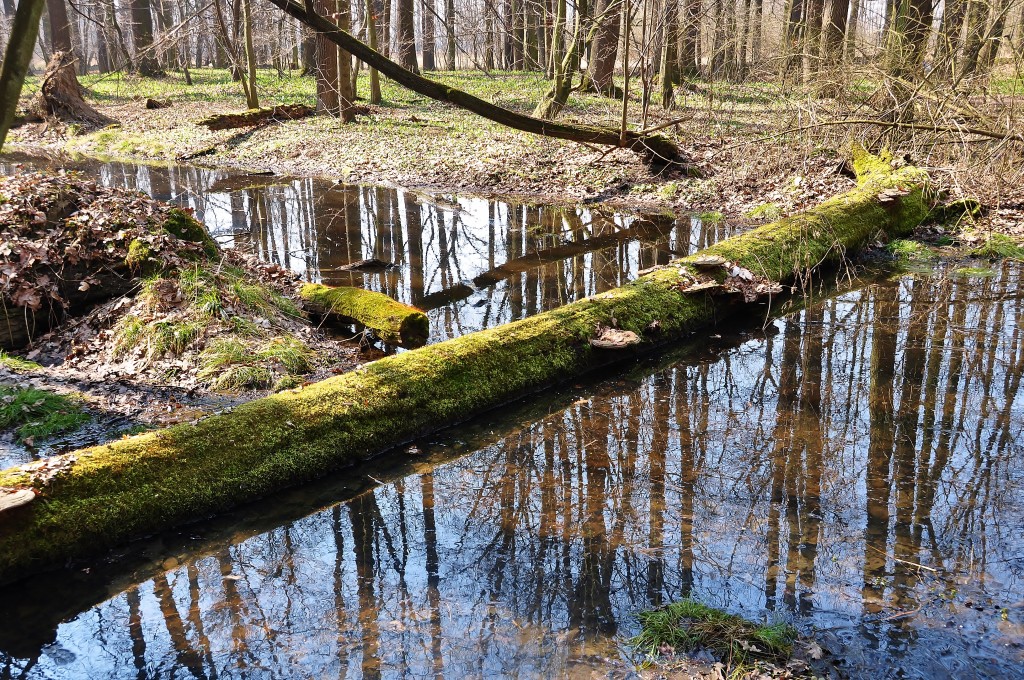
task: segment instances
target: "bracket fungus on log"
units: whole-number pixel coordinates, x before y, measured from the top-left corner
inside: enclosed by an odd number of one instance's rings
[[[373,456],[424,435],[662,343],[710,326],[738,310],[750,309],[738,295],[681,294],[678,286],[695,278],[691,256],[613,290],[529,318],[381,359],[347,374],[243,404],[229,413],[76,451],[76,463],[43,489],[32,482],[31,471],[20,465],[0,472],[0,486],[38,488],[41,499],[12,514],[0,536],[0,582],[9,582],[77,557],[94,555],[124,541],[216,513]],[[762,280],[788,282],[825,263],[835,263],[885,231],[890,237],[908,233],[926,217],[933,201],[926,173],[913,167],[893,167],[891,160],[857,152],[858,186],[811,209],[722,241],[705,251],[740,265]],[[637,333],[642,343],[612,353],[594,348],[589,342],[600,325]],[[886,187],[908,188],[907,194],[884,203],[877,198]]]

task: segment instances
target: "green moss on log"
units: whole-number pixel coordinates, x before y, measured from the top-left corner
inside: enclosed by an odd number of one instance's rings
[[[397,301],[384,294],[355,287],[330,287],[319,284],[306,284],[299,294],[311,311],[327,316],[336,316],[355,321],[372,330],[385,342],[412,348],[425,345],[429,334],[429,320],[421,310]]]
[[[76,557],[94,554],[125,540],[215,513],[374,455],[396,445],[629,355],[633,350],[600,350],[589,344],[600,326],[617,326],[641,335],[641,348],[711,325],[744,305],[735,298],[683,293],[695,273],[686,258],[621,287],[521,321],[378,360],[356,371],[296,390],[283,392],[239,406],[233,412],[75,452],[75,461],[48,485],[36,484],[42,492],[35,502],[0,516],[0,582],[13,580]],[[892,237],[909,232],[928,211],[926,176],[911,167],[868,173],[858,187],[811,210],[717,244],[704,252],[726,257],[751,270],[778,280],[791,280],[812,265],[838,260],[882,229]],[[15,467],[0,472],[0,486],[25,487],[34,485],[29,469]],[[896,188],[896,198],[879,197]]]
[[[163,226],[167,232],[183,240],[202,244],[204,252],[208,257],[215,257],[218,252],[218,246],[203,225],[186,212],[173,208],[169,213],[168,217]]]

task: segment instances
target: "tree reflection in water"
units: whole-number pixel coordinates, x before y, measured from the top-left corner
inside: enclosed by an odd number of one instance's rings
[[[608,384],[586,399],[512,431],[471,454],[436,464],[274,529],[199,552],[152,580],[137,584],[60,625],[52,644],[0,656],[3,676],[178,677],[246,676],[424,676],[537,675],[607,664],[618,637],[635,630],[633,612],[689,594],[757,619],[773,613],[822,630],[822,643],[848,660],[855,674],[877,666],[931,677],[968,672],[1000,678],[1020,673],[1022,633],[1022,480],[1020,379],[1023,371],[1021,268],[1008,263],[994,278],[910,277],[838,296],[775,323],[777,334],[745,343],[714,360],[686,360],[635,385]]]

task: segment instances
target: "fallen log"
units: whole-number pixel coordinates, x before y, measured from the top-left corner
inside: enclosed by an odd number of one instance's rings
[[[253,109],[238,113],[216,114],[199,121],[199,125],[205,126],[212,131],[254,126],[284,120],[292,120],[310,116],[315,113],[315,109],[309,106],[301,104],[286,104],[267,108]]]
[[[244,404],[232,412],[48,459],[44,471],[36,463],[0,470],[0,487],[37,490],[37,496],[29,504],[0,513],[0,582],[8,582],[66,562],[70,558],[96,554],[120,542],[218,512],[372,456],[413,439],[655,345],[711,325],[738,310],[764,310],[747,304],[747,285],[791,282],[824,263],[834,263],[884,232],[890,236],[908,233],[928,215],[932,198],[925,172],[911,167],[894,168],[888,159],[856,153],[857,187],[806,211],[723,241],[703,252],[724,259],[718,269],[699,269],[686,257],[623,286],[530,318],[378,360],[348,374]],[[602,349],[589,342],[610,327],[637,334],[641,342],[626,349]],[[687,291],[709,278],[717,282],[720,295]],[[728,294],[731,286],[743,294]]]
[[[371,330],[384,342],[410,348],[421,347],[426,343],[429,333],[429,321],[423,311],[395,300],[385,294],[356,287],[331,287],[319,284],[307,284],[299,291],[305,309],[320,316],[356,322]]]
[[[627,148],[643,155],[650,164],[657,167],[673,166],[690,175],[698,174],[696,168],[689,164],[673,141],[662,135],[627,130],[624,135],[616,128],[559,123],[518,113],[493,104],[468,93],[429,79],[402,67],[340,28],[330,20],[311,11],[311,3],[300,4],[292,0],[268,0],[273,4],[372,68],[402,85],[429,98],[449,103],[502,125],[528,133],[591,144]]]

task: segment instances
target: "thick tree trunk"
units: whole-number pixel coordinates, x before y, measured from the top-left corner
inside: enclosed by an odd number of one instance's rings
[[[51,42],[51,49],[55,52],[73,53],[73,48],[71,30],[71,26],[68,16],[65,0],[46,0],[47,11]]]
[[[242,0],[243,26],[243,35],[246,64],[246,76],[244,82],[244,91],[247,103],[248,109],[259,109],[259,101],[256,83],[256,58],[253,40],[253,32],[251,10],[251,0]]]
[[[613,80],[614,69],[620,41],[620,7],[622,0],[598,0],[595,10],[595,19],[596,25],[591,50],[591,55],[588,72],[588,89],[609,96],[617,96]]]
[[[687,167],[674,143],[660,135],[648,135],[627,130],[624,142],[620,141],[619,131],[595,126],[578,126],[552,122],[520,114],[495,105],[467,93],[423,77],[404,68],[368,47],[321,16],[308,14],[305,7],[291,0],[268,0],[366,63],[402,85],[432,99],[447,102],[503,125],[528,133],[600,145],[623,146],[644,155],[654,165],[677,164]]]
[[[851,1],[845,46],[846,58],[851,62],[855,60],[857,56],[859,22],[861,10],[861,0],[849,0]]]
[[[964,20],[967,9],[968,0],[946,0],[941,27],[936,43],[935,57],[936,73],[944,78],[948,79],[953,77],[956,56],[960,50],[964,29]]]
[[[132,33],[134,40],[135,53],[134,64],[138,74],[147,77],[163,75],[153,51],[153,24],[150,0],[131,0]]]
[[[414,0],[396,0],[396,21],[397,61],[403,68],[414,73],[420,73],[417,61],[414,28]]]
[[[316,73],[317,111],[335,116],[339,115],[340,109],[338,58],[338,47],[327,37],[318,31],[315,35],[316,47]],[[315,11],[322,16],[334,16],[338,10],[337,0],[314,0]]]
[[[422,49],[422,65],[423,71],[432,71],[436,69],[435,56],[435,24],[434,5],[433,0],[421,0],[421,32],[423,44]]]
[[[723,241],[698,256],[689,256],[616,289],[526,319],[372,362],[359,370],[295,390],[240,405],[231,412],[51,458],[61,472],[56,483],[33,482],[33,469],[21,465],[0,472],[0,488],[35,488],[39,495],[24,507],[3,511],[0,539],[0,582],[9,582],[67,562],[69,558],[95,555],[130,538],[155,532],[248,502],[290,485],[298,484],[502,405],[713,324],[735,312],[764,317],[764,306],[752,307],[743,300],[764,298],[721,268],[706,269],[709,254],[749,270],[768,292],[805,274],[813,267],[839,260],[874,239],[881,229],[893,236],[911,231],[927,215],[927,176],[911,167],[894,171],[888,159],[859,158],[860,187],[810,210]],[[602,349],[611,329],[617,329],[634,349]],[[891,188],[900,190],[884,203],[878,195]],[[716,297],[706,292],[717,284],[723,292]],[[743,294],[724,292],[739,285]]]
[[[365,0],[366,4],[367,22],[367,36],[370,48],[378,52],[377,19],[373,14],[374,6],[373,0]],[[369,100],[372,105],[381,105],[382,99],[379,74],[376,68],[369,67],[370,92],[370,96]]]
[[[680,38],[679,58],[680,68],[680,77],[693,79],[699,77],[701,73],[700,32],[701,5],[700,0],[683,0],[683,11]]]
[[[660,79],[661,101],[663,108],[668,109],[672,106],[675,85],[679,82],[678,56],[677,49],[679,40],[678,31],[678,21],[679,9],[678,0],[665,0],[663,21],[664,29],[664,36],[660,62]]]
[[[837,67],[842,64],[844,53],[844,40],[846,32],[849,9],[849,0],[831,0],[829,13],[824,28],[824,34],[821,53],[822,62],[826,69]],[[835,78],[837,74],[832,73],[831,77]]]
[[[821,50],[821,42],[824,8],[824,0],[805,0],[806,16],[806,24],[803,37],[802,55],[803,81],[806,85],[814,82],[820,70],[820,63],[819,58]]]

